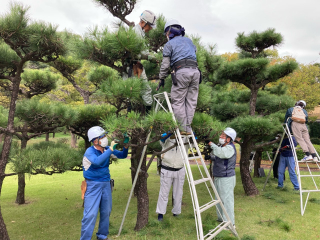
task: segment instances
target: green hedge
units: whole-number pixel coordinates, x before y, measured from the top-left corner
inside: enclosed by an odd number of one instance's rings
[[[320,122],[313,122],[308,124],[310,129],[310,137],[313,138],[320,138]]]

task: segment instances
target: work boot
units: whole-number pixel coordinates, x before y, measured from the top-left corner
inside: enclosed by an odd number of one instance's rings
[[[174,217],[178,217],[180,215],[178,214],[173,214]]]
[[[158,221],[163,221],[163,214],[158,214]]]
[[[191,133],[190,132],[182,131],[181,132],[180,131],[181,135],[191,135]]]

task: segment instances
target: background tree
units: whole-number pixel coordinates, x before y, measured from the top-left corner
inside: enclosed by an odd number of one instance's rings
[[[54,61],[60,55],[64,53],[64,46],[56,32],[56,27],[46,23],[33,21],[32,23],[27,15],[28,7],[25,7],[19,4],[12,4],[9,13],[5,14],[0,17],[0,79],[9,80],[12,84],[12,89],[10,97],[10,104],[7,127],[1,130],[6,133],[1,154],[0,165],[0,191],[3,183],[5,168],[8,160],[13,132],[14,132],[14,118],[21,79],[21,74],[25,63],[31,60],[33,61],[46,62]],[[9,239],[9,237],[0,211],[0,238],[5,240]]]
[[[225,63],[218,71],[218,78],[229,80],[233,82],[237,82],[242,84],[250,90],[249,94],[249,111],[246,112],[247,116],[235,118],[229,125],[235,128],[242,140],[241,145],[241,156],[240,163],[241,177],[246,195],[255,195],[259,193],[251,177],[249,170],[249,163],[250,153],[255,146],[256,139],[266,136],[275,131],[275,128],[279,126],[279,115],[275,114],[264,115],[264,117],[257,115],[257,100],[259,89],[265,87],[268,83],[273,82],[293,72],[298,67],[295,61],[288,61],[280,64],[270,65],[270,61],[267,57],[265,50],[271,47],[276,47],[282,43],[283,39],[282,35],[275,32],[275,29],[269,29],[260,33],[254,31],[246,36],[244,33],[239,33],[236,39],[236,44],[240,51],[239,60]]]

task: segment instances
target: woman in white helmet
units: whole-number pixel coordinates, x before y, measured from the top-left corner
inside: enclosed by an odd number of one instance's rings
[[[236,131],[228,126],[221,134],[219,140],[219,144],[217,145],[211,142],[208,143],[212,150],[212,154],[215,156],[214,161],[213,170],[214,184],[217,190],[223,204],[229,217],[234,225],[235,224],[234,207],[234,190],[236,183],[235,167],[236,163],[236,149],[233,143],[236,137]],[[221,222],[228,221],[221,208],[218,204],[217,206],[217,213],[218,217],[217,221]]]
[[[311,143],[309,133],[307,128],[306,123],[308,123],[308,114],[306,110],[305,109],[306,105],[306,101],[300,100],[296,102],[295,106],[288,109],[285,116],[285,123],[287,123],[290,130],[293,134],[296,140],[301,147],[305,155],[303,159],[300,160],[303,161],[311,161],[318,162],[318,159],[315,152],[315,149]]]
[[[168,41],[164,46],[163,51],[163,59],[161,65],[159,76],[160,81],[157,91],[162,86],[164,86],[164,80],[169,74],[169,69],[172,68],[171,79],[172,77],[171,101],[173,112],[178,121],[181,125],[182,134],[191,134],[191,125],[197,103],[200,79],[201,74],[198,68],[196,54],[196,48],[191,39],[184,37],[185,33],[185,29],[180,24],[177,20],[170,20],[165,24],[164,33],[166,34]]]
[[[122,152],[115,149],[117,144],[113,140],[110,146],[108,146],[108,141],[105,130],[98,126],[88,129],[88,139],[93,145],[86,150],[83,159],[83,173],[86,183],[86,189],[84,197],[84,208],[81,231],[81,236],[80,240],[86,240],[91,239],[94,229],[98,213],[100,210],[100,219],[98,231],[96,234],[98,240],[104,240],[108,239],[109,229],[109,218],[112,206],[112,197],[110,181],[110,174],[109,169],[110,157],[113,153],[117,158],[122,159],[127,157],[128,148],[124,147]],[[129,141],[129,139],[125,139],[125,143]]]

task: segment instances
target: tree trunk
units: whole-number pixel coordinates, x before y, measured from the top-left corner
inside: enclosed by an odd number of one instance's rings
[[[250,154],[253,148],[252,143],[247,139],[246,138],[248,137],[244,137],[244,140],[241,146],[241,151],[240,168],[241,178],[244,190],[247,196],[252,196],[260,194],[254,183],[251,177],[249,170],[249,164]]]
[[[4,219],[3,219],[1,211],[1,206],[0,209],[0,239],[3,240],[10,240],[6,227],[5,222],[4,224]],[[2,187],[2,183],[4,178],[3,177],[0,181],[1,182],[0,184]]]
[[[75,134],[71,133],[71,146],[72,148],[76,148],[77,146],[77,136]]]
[[[12,88],[10,104],[8,117],[7,130],[10,132],[14,132],[14,117],[16,109],[16,102],[18,97],[19,87],[21,80],[21,74],[23,63],[19,63],[22,64],[18,66],[18,70],[14,79],[12,79]],[[7,134],[5,137],[2,149],[0,163],[0,194],[1,196],[2,187],[4,178],[5,170],[9,155],[12,141],[12,135]],[[0,239],[5,240],[10,240],[4,221],[2,217],[2,214],[0,212]]]
[[[91,148],[91,142],[89,142],[87,138],[84,138],[85,144],[85,149],[89,148],[90,146]]]
[[[49,133],[46,133],[46,140],[44,141],[49,141]]]
[[[256,107],[257,96],[259,89],[253,89],[255,88],[251,89],[250,103],[250,107],[249,114],[250,116],[254,116],[255,115],[255,111]]]
[[[53,139],[55,136],[55,132],[51,133],[53,134],[52,137]]]
[[[146,226],[148,222],[149,210],[149,200],[147,188],[147,180],[148,176],[146,168],[146,154],[144,157],[134,191],[137,198],[137,209],[138,211],[136,224],[135,229],[137,231],[141,230],[142,228]],[[144,147],[135,147],[137,148],[132,148],[131,165],[131,173],[132,177],[134,177],[140,160],[143,148]],[[139,138],[143,137],[145,140],[146,136],[147,135],[143,136],[140,135]],[[132,139],[132,143],[137,142],[135,139]]]
[[[17,192],[16,201],[14,201],[18,204],[25,204],[25,174],[23,173],[18,173],[18,190]],[[25,149],[27,145],[27,139],[21,139],[21,149]]]
[[[254,177],[259,177],[259,172],[258,170],[261,166],[262,152],[264,151],[261,149],[257,149],[255,154],[254,161]]]

